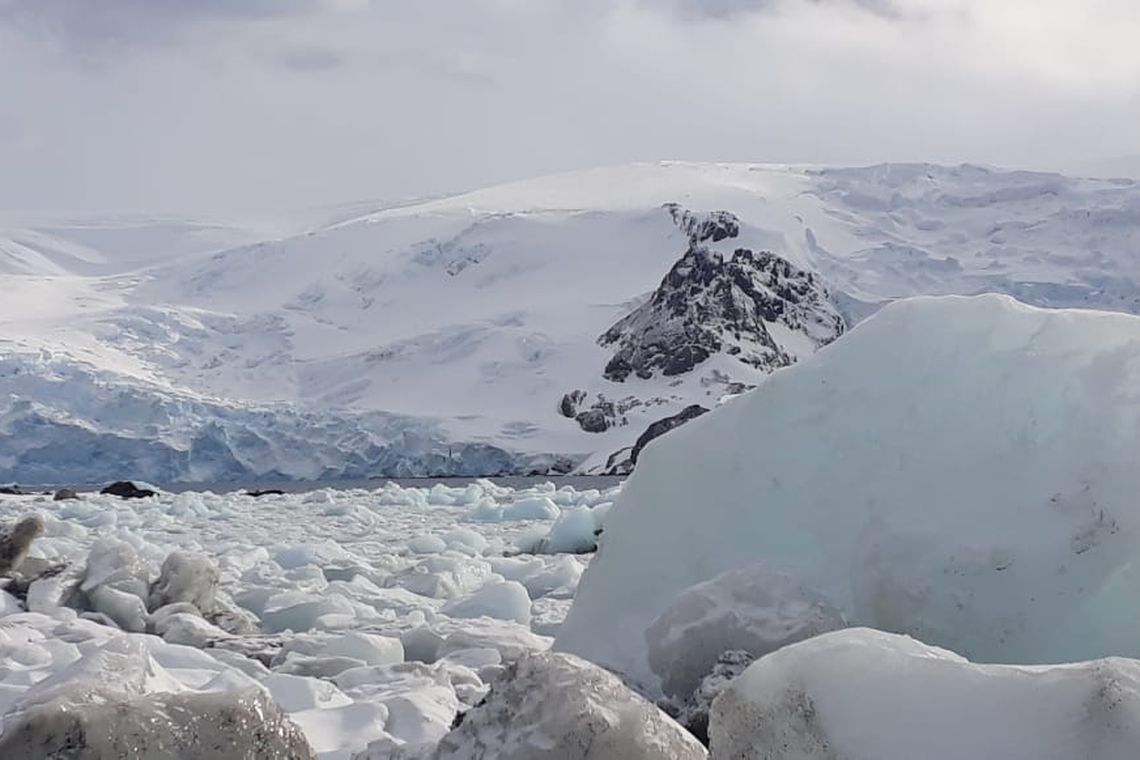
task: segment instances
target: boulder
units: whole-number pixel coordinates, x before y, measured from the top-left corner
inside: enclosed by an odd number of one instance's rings
[[[27,556],[33,541],[44,532],[44,520],[36,515],[21,519],[7,534],[0,534],[0,576],[9,575],[18,570]]]
[[[128,499],[149,498],[157,495],[157,492],[149,489],[139,487],[131,481],[118,481],[106,487],[100,491],[101,494],[118,496],[124,499]]]
[[[438,760],[676,760],[699,760],[707,756],[703,747],[662,711],[627,688],[616,676],[592,664],[571,655],[547,652],[526,657],[508,666],[483,702],[464,714],[457,726],[443,738],[431,758]]]
[[[262,690],[252,688],[235,693],[168,693],[134,697],[126,700],[78,701],[62,697],[20,710],[7,719],[0,742],[0,758],[53,758],[81,760],[107,760],[130,757],[134,760],[234,760],[316,760],[302,732]]]
[[[208,614],[215,610],[217,589],[220,575],[216,564],[206,556],[176,551],[167,556],[162,565],[159,577],[149,588],[148,607],[153,611],[167,605],[183,602],[191,604],[201,613]]]
[[[245,684],[227,691],[191,691],[156,660],[151,651],[162,651],[175,662],[187,662],[190,650],[150,642],[147,637],[119,636],[28,689],[7,714],[0,737],[0,759],[106,760],[129,757],[133,760],[312,760],[315,756],[300,731],[260,687],[201,653],[193,653],[211,663],[229,684]]]
[[[711,757],[715,760],[954,760],[965,758],[1000,758],[1008,760],[1132,760],[1140,746],[1140,661],[1117,658],[1059,665],[1019,666],[974,664],[949,651],[928,646],[908,637],[862,627],[830,633],[788,646],[753,663],[713,701],[709,725]]]
[[[80,498],[76,491],[68,488],[64,488],[56,491],[53,497],[53,501],[76,500]]]
[[[728,572],[686,589],[645,631],[649,665],[659,678],[665,694],[680,702],[688,700],[725,651],[744,651],[756,659],[783,646],[846,626],[842,614],[820,595],[806,588],[787,575],[770,571],[760,564]]]

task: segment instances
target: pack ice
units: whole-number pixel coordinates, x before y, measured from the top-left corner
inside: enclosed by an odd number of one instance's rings
[[[918,298],[894,303],[812,358],[772,376],[757,389],[650,445],[608,517],[600,550],[585,574],[555,646],[611,668],[652,691],[661,683],[647,661],[646,630],[685,589],[724,572],[761,562],[825,599],[851,624],[902,633],[981,662],[1044,663],[1083,660],[1109,655],[1140,656],[1140,586],[1137,569],[1140,475],[1135,460],[1140,430],[1140,319],[1128,315],[1028,307],[1004,296]]]

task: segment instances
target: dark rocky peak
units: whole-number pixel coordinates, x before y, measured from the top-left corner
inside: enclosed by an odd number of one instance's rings
[[[709,242],[717,242],[738,236],[740,231],[740,220],[733,214],[726,211],[696,212],[686,209],[675,203],[669,203],[664,206],[670,213],[676,226],[689,237],[690,247]]]
[[[815,349],[841,336],[846,326],[817,274],[799,268],[776,254],[737,248],[730,256],[709,249],[702,243],[691,242],[688,250],[666,275],[650,299],[601,335],[599,345],[617,347],[604,372],[606,379],[622,382],[632,373],[646,380],[659,372],[667,377],[685,373],[721,351],[752,367],[768,372],[793,363],[797,356],[773,336],[768,326],[778,324],[806,336]],[[706,227],[695,225],[704,234]]]

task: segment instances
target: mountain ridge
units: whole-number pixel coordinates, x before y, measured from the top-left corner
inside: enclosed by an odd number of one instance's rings
[[[888,300],[923,294],[1003,292],[1042,306],[1079,306],[1136,312],[1140,302],[1140,187],[1136,182],[1076,179],[1056,174],[917,164],[846,168],[667,162],[580,171],[384,208],[286,237],[217,248],[197,241],[154,244],[136,231],[93,246],[53,228],[64,243],[87,244],[108,262],[93,270],[16,272],[0,267],[6,298],[0,308],[0,350],[11,371],[0,376],[0,430],[21,416],[16,402],[33,402],[46,410],[41,427],[0,444],[0,479],[22,480],[38,433],[66,448],[66,436],[46,432],[54,423],[117,436],[142,450],[172,441],[176,451],[189,452],[194,430],[235,430],[213,439],[242,466],[229,477],[383,475],[374,446],[402,446],[421,457],[401,460],[436,467],[458,448],[484,446],[494,467],[602,470],[614,453],[631,446],[648,427],[695,404],[705,408],[762,381],[775,364],[749,367],[719,348],[678,375],[606,379],[605,368],[615,351],[596,340],[646,305],[693,243],[687,227],[726,213],[704,242],[710,262],[732,263],[738,249],[752,252],[734,266],[751,277],[779,269],[802,273],[827,296],[819,311],[854,324]],[[334,420],[268,460],[250,455],[242,431],[273,429],[259,422],[286,408]],[[820,343],[778,322],[764,324],[788,359],[813,351]],[[113,474],[159,481],[188,479],[195,468],[165,469],[140,458],[137,471],[121,472],[131,463],[116,460]],[[195,399],[215,400],[244,421],[227,428],[211,412],[200,419],[185,413]],[[101,390],[70,400],[55,390],[66,377],[87,372]],[[132,404],[171,412],[136,425],[122,410]],[[51,459],[61,481],[85,465],[77,456]],[[581,392],[574,416],[562,414],[561,399]],[[378,415],[399,424],[361,423]],[[738,326],[713,330],[733,338]],[[157,237],[181,234],[172,224]],[[575,418],[593,409],[586,426]]]

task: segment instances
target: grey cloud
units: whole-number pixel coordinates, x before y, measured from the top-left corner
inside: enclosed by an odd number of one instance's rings
[[[288,15],[319,7],[319,0],[8,0],[0,3],[0,22],[32,36],[60,39],[66,44],[86,49],[103,44],[163,40],[177,34],[184,24],[214,18],[244,19]]]
[[[586,166],[665,158],[850,164],[916,160],[1056,168],[1096,156],[1140,154],[1140,48],[1140,6],[1133,0],[1099,0],[1088,7],[1068,0],[681,0],[148,0],[0,0],[0,178],[0,211],[201,213],[237,217],[359,199],[445,192]],[[48,42],[32,29],[59,26]],[[102,66],[85,65],[93,47]]]
[[[774,10],[789,4],[783,0],[676,0],[676,6],[683,12],[694,15],[725,19],[740,15]],[[839,6],[844,5],[853,6],[875,15],[887,18],[898,19],[904,16],[903,12],[893,0],[794,0],[794,2]]]
[[[337,68],[345,64],[346,60],[343,55],[331,49],[314,47],[294,47],[282,51],[279,57],[280,61],[288,68],[300,71],[325,71]]]

